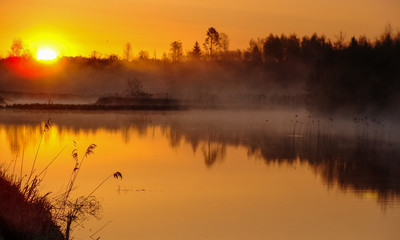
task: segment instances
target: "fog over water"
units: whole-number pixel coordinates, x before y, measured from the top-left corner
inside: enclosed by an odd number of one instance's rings
[[[201,49],[197,43],[190,52],[183,54],[182,43],[178,41],[172,42],[170,52],[161,59],[151,58],[143,53],[132,60],[120,59],[115,55],[101,57],[95,54],[90,57],[63,57],[53,64],[41,64],[23,56],[14,55],[0,60],[0,98],[9,104],[38,102],[43,103],[95,103],[101,97],[143,97],[157,99],[173,99],[191,107],[219,108],[263,109],[273,107],[282,107],[289,108],[302,107],[314,114],[334,115],[338,113],[350,116],[362,115],[377,118],[382,115],[398,118],[400,102],[400,85],[397,80],[400,75],[399,69],[400,35],[388,25],[382,34],[373,40],[362,36],[344,40],[344,37],[333,40],[328,39],[323,35],[314,34],[310,36],[284,35],[270,35],[250,41],[248,49],[229,50],[229,44],[224,48],[218,43],[212,53],[209,48]],[[217,38],[218,32],[213,28],[208,28],[214,30]]]
[[[148,130],[155,127],[163,129],[165,135],[169,140],[171,147],[179,147],[182,140],[192,146],[193,152],[202,151],[200,146],[205,142],[215,143],[215,157],[205,156],[205,166],[211,167],[222,158],[225,146],[242,146],[248,149],[248,154],[259,156],[267,165],[271,163],[290,163],[299,160],[312,165],[328,184],[342,184],[344,188],[350,187],[359,190],[367,189],[397,194],[400,190],[399,180],[395,179],[399,176],[398,133],[398,125],[373,119],[336,119],[320,117],[314,117],[306,111],[217,111],[139,112],[87,112],[71,113],[60,111],[56,112],[36,111],[21,111],[3,110],[0,119],[1,123],[5,128],[7,135],[9,147],[15,155],[22,151],[25,127],[33,134],[39,133],[44,119],[50,118],[62,138],[71,133],[94,133],[98,131],[117,132],[125,143],[129,145],[130,137],[130,132],[135,131],[144,135],[150,134]],[[28,141],[37,142],[37,137],[27,136]],[[358,181],[352,182],[351,177]]]
[[[313,116],[304,110],[239,111],[235,110],[157,111],[92,111],[86,112],[1,110],[0,121],[1,161],[4,167],[19,169],[22,149],[25,149],[24,171],[28,171],[39,142],[44,120],[51,119],[52,126],[44,137],[37,164],[39,171],[66,145],[66,149],[48,171],[41,188],[44,193],[50,191],[54,194],[64,189],[69,170],[73,168],[71,153],[75,141],[80,153],[91,143],[98,144],[95,153],[85,163],[74,195],[87,194],[111,171],[121,171],[124,180],[107,182],[95,195],[101,200],[103,208],[101,220],[91,219],[85,223],[85,228],[77,227],[75,233],[76,238],[84,239],[103,226],[108,225],[95,236],[110,239],[117,231],[119,239],[143,238],[148,239],[175,239],[179,238],[200,239],[231,239],[237,237],[259,239],[267,237],[287,239],[310,237],[309,224],[315,226],[312,235],[327,239],[349,236],[353,239],[372,239],[399,235],[397,224],[400,219],[400,163],[398,126],[389,122],[365,119],[336,119]],[[282,230],[282,220],[292,231]],[[226,223],[217,227],[220,222]]]

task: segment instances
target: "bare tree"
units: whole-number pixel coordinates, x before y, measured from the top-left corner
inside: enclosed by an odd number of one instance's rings
[[[148,92],[145,91],[143,85],[141,81],[136,78],[131,79],[133,80],[129,79],[127,80],[129,91],[129,93],[130,97],[135,98],[148,98],[152,96],[152,94]]]

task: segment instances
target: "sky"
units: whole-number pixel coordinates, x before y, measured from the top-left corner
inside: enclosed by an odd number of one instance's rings
[[[346,37],[365,35],[373,40],[380,35],[389,23],[395,31],[400,30],[400,1],[396,0],[304,0],[300,1],[292,0],[248,0],[244,1],[224,0],[205,0],[199,1],[179,0],[56,0],[0,0],[0,56],[7,56],[13,39],[19,38],[34,52],[43,47],[54,48],[60,55],[71,56],[87,56],[94,50],[104,55],[115,54],[122,56],[124,44],[128,42],[132,44],[134,56],[141,50],[148,51],[151,57],[160,58],[164,52],[168,52],[170,42],[182,41],[185,52],[191,50],[195,41],[204,42],[206,32],[209,27],[215,27],[217,31],[226,33],[230,40],[230,49],[244,49],[248,47],[250,39],[264,38],[270,34],[287,34],[310,35],[315,32],[334,40],[340,31],[344,32]]]

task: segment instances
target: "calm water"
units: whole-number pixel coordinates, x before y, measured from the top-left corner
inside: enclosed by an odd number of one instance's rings
[[[64,150],[48,171],[41,188],[44,193],[51,191],[53,195],[63,191],[74,165],[71,155],[75,141],[81,156],[90,144],[96,143],[95,154],[86,159],[77,180],[74,196],[89,194],[104,178],[119,170],[123,175],[123,180],[110,179],[95,193],[102,203],[101,220],[90,219],[74,231],[75,239],[129,239],[397,239],[400,235],[400,164],[398,135],[394,126],[371,119],[359,119],[348,121],[313,117],[304,112],[249,112],[217,111],[102,113],[0,111],[0,160],[4,167],[16,174],[21,174],[21,157],[24,148],[24,161],[22,165],[22,174],[29,172],[39,141],[44,122],[50,117],[53,124],[42,142],[38,156],[37,171],[42,169],[66,146]]]

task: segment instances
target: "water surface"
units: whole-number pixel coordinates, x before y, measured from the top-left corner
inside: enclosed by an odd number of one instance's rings
[[[95,151],[84,163],[73,194],[77,196],[88,194],[105,178],[116,171],[123,173],[123,180],[110,179],[94,194],[101,200],[103,209],[101,220],[91,219],[77,227],[74,233],[75,239],[132,239],[397,239],[400,234],[398,226],[400,219],[400,165],[396,127],[373,119],[352,119],[348,121],[310,116],[307,112],[279,111],[250,112],[220,111],[149,112],[29,112],[8,110],[0,112],[0,160],[9,171],[24,175],[29,171],[39,143],[44,121],[51,118],[52,125],[49,132],[45,134],[39,150],[37,168],[38,173],[66,146],[64,150],[47,172],[41,187],[43,193],[51,191],[53,196],[63,191],[74,165],[71,153],[76,144],[81,157],[88,145],[94,143],[98,146]],[[24,156],[21,172],[22,152]]]

